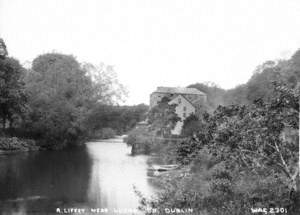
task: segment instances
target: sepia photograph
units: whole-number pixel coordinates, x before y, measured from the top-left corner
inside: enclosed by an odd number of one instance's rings
[[[25,0],[0,0],[0,215],[95,215],[300,215],[299,107],[300,93],[300,0]]]

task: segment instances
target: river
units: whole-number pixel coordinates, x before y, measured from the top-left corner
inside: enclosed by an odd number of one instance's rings
[[[131,211],[139,206],[139,200],[134,191],[134,187],[148,197],[153,195],[155,189],[151,184],[151,178],[147,172],[148,166],[147,162],[148,156],[130,156],[130,148],[122,141],[122,137],[108,140],[89,142],[82,147],[59,151],[44,151],[24,153],[18,153],[0,156],[0,208],[1,214],[58,214],[58,212],[71,214],[72,210],[79,209],[85,210],[85,214],[90,214],[92,210],[97,209],[106,213],[99,213],[108,215],[113,214],[132,214],[127,211]]]

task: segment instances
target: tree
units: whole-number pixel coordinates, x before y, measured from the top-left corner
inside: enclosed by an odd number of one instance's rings
[[[187,117],[184,121],[182,129],[182,135],[188,137],[188,136],[192,136],[198,132],[201,128],[201,124],[199,119],[195,114],[191,114],[191,115]]]
[[[106,105],[99,103],[90,110],[85,123],[91,132],[99,130],[108,127],[114,129],[119,135],[130,130],[135,127],[138,122],[145,120],[146,114],[148,110],[148,106],[143,104],[131,106],[120,106]]]
[[[31,70],[26,75],[24,79],[26,83],[26,90],[28,94],[30,110],[27,119],[24,123],[24,129],[30,133],[35,137],[43,140],[45,146],[52,148],[59,148],[65,146],[70,143],[77,143],[84,136],[85,130],[83,122],[89,109],[96,103],[95,94],[92,84],[92,80],[87,76],[86,71],[82,69],[80,65],[73,56],[54,53],[39,56],[33,61]]]
[[[6,45],[2,38],[0,38],[0,58],[4,59],[8,54],[7,50]]]
[[[148,116],[149,122],[151,125],[151,129],[156,131],[157,135],[168,136],[171,134],[171,130],[175,128],[176,122],[180,120],[180,116],[179,118],[175,111],[176,105],[175,103],[171,105],[167,103],[171,100],[169,98],[165,97],[163,97],[161,101],[154,107],[150,110]]]
[[[56,53],[48,53],[37,57],[32,63],[32,67],[27,73],[24,79],[26,83],[26,90],[29,97],[29,104],[30,110],[23,125],[24,130],[32,136],[41,140],[45,147],[54,148],[60,148],[73,143],[75,144],[81,141],[94,131],[105,128],[114,128],[119,126],[117,118],[121,115],[117,108],[110,106],[117,103],[123,94],[123,89],[111,67],[98,67],[91,64],[80,64],[73,56]]]
[[[20,80],[23,73],[24,73],[24,69],[16,59],[8,57],[9,58],[5,57],[0,59],[0,116],[2,120],[2,128],[5,129],[8,121],[10,128],[13,124],[14,116],[20,116],[24,112],[26,104],[26,98],[24,90],[24,83]]]
[[[272,170],[286,177],[286,184],[292,190],[297,191],[297,177],[299,177],[298,156],[299,156],[298,147],[299,137],[296,136],[299,129],[299,92],[287,88],[279,84],[275,84],[276,91],[273,94],[273,98],[271,102],[267,103],[262,100],[257,100],[252,106],[242,106],[234,105],[226,107],[219,107],[215,112],[211,119],[216,128],[210,146],[213,152],[222,158],[249,170],[256,172]],[[295,132],[296,138],[284,138],[289,135],[288,131]]]
[[[169,174],[162,178],[166,181],[164,189],[156,199],[148,201],[144,199],[143,205],[160,208],[159,209],[176,207],[183,208],[190,207],[204,214],[249,214],[253,213],[249,208],[267,208],[282,207],[287,209],[289,214],[299,214],[300,210],[299,203],[300,199],[299,156],[299,131],[300,63],[300,51],[297,51],[290,60],[269,61],[258,67],[250,80],[246,83],[226,92],[225,97],[225,106],[218,106],[213,113],[205,114],[201,117],[191,116],[185,123],[187,133],[191,131],[187,137],[178,144],[173,144],[176,160],[183,165],[182,172],[187,170],[188,174],[184,176],[174,173]],[[199,126],[196,132],[192,129]]]
[[[286,85],[291,89],[295,89],[300,82],[300,49],[288,60],[267,61],[256,68],[252,76],[247,83],[238,86],[234,88],[227,91],[225,95],[225,105],[238,104],[252,104],[255,100],[259,99],[263,99],[264,101],[268,101],[272,100],[273,94],[273,86],[272,82],[284,83]]]
[[[240,105],[220,106],[210,115],[203,116],[198,122],[201,127],[196,135],[192,135],[178,144],[174,144],[176,151],[176,159],[187,168],[191,167],[188,176],[175,178],[176,175],[168,178],[167,185],[160,196],[154,201],[149,201],[147,205],[154,205],[159,208],[170,207],[191,207],[198,211],[206,210],[207,214],[251,214],[250,207],[269,207],[280,206],[286,208],[290,214],[299,214],[299,152],[299,89],[291,89],[281,84],[273,83],[273,99],[268,102],[261,99],[250,105]],[[197,120],[193,116],[190,120]]]
[[[102,63],[99,65],[95,65],[88,63],[84,63],[82,66],[83,69],[91,80],[92,80],[92,84],[94,89],[95,97],[98,102],[104,104],[117,104],[121,101],[122,103],[126,97],[128,93],[125,87],[120,83],[119,82],[117,78],[117,74],[114,71],[112,66],[108,65],[108,66]]]
[[[203,92],[207,95],[207,104],[203,104],[203,109],[204,107],[205,111],[212,111],[219,105],[223,105],[225,101],[224,100],[224,96],[226,92],[225,90],[217,86],[216,84],[207,82],[209,83],[196,83],[188,86],[188,88],[195,88]]]

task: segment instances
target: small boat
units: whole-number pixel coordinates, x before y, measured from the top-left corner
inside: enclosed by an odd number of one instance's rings
[[[179,167],[180,166],[175,164],[173,165],[152,165],[150,169],[156,171],[160,171],[158,172],[173,170]]]

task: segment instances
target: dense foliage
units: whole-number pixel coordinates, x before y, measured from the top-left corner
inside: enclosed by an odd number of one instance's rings
[[[248,105],[253,103],[257,99],[262,99],[266,101],[270,100],[273,95],[273,90],[272,81],[281,82],[285,83],[288,87],[292,89],[299,85],[300,79],[300,50],[298,50],[291,58],[287,60],[267,61],[261,65],[257,66],[251,78],[247,82],[229,90],[225,90],[212,83],[197,83],[187,86],[195,88],[207,94],[209,110],[213,110],[218,107],[218,105],[244,104]]]
[[[169,103],[170,99],[164,96],[161,101],[147,113],[147,122],[144,121],[144,124],[138,125],[128,133],[128,137],[125,138],[125,142],[132,147],[132,154],[144,154],[155,153],[164,154],[165,150],[169,150],[170,143],[172,143],[172,136],[171,132],[174,128],[178,120],[180,119],[175,112],[176,105],[174,104],[170,105]],[[170,158],[166,157],[162,160],[167,160]]]
[[[143,198],[143,205],[158,207],[162,212],[164,208],[191,208],[198,213],[211,214],[251,214],[251,208],[285,208],[289,214],[298,214],[300,197],[299,186],[299,120],[299,91],[290,89],[285,86],[275,84],[274,98],[269,103],[260,100],[251,105],[239,105],[221,106],[215,110],[213,114],[208,114],[198,121],[200,128],[197,133],[185,141],[173,145],[176,149],[175,158],[184,166],[180,171],[172,173],[161,179],[163,190],[156,200],[148,201]]]
[[[74,56],[55,53],[49,53],[41,55],[33,60],[31,68],[27,69],[23,68],[18,61],[7,56],[6,46],[3,41],[2,46],[5,49],[1,55],[0,64],[0,118],[2,126],[2,136],[35,139],[38,144],[43,148],[54,149],[59,149],[68,146],[77,144],[88,138],[109,138],[127,131],[135,126],[136,123],[144,119],[145,113],[148,109],[146,105],[128,106],[118,106],[118,101],[123,101],[127,93],[123,85],[119,83],[112,67],[101,64],[97,66],[87,63],[79,63]]]
[[[202,129],[200,122],[199,124],[200,117],[199,117],[195,114],[190,114],[183,122],[183,126],[182,128],[181,135],[185,137],[189,137],[195,135],[198,131]]]
[[[24,84],[21,80],[21,77],[24,71],[24,69],[16,59],[8,57],[0,58],[0,117],[2,121],[2,127],[3,131],[7,126],[12,127],[14,122],[18,120],[21,114],[24,113],[26,106],[26,99],[24,89]]]
[[[169,104],[170,99],[166,97],[163,97],[158,103],[158,104],[149,111],[148,116],[148,121],[151,126],[150,125],[150,130],[152,130],[155,134],[156,135],[166,137],[171,135],[171,132],[174,128],[176,124],[180,119],[175,112],[176,104]]]
[[[224,104],[249,104],[253,103],[257,99],[262,99],[268,102],[273,96],[273,87],[272,82],[281,82],[285,84],[292,89],[296,88],[300,81],[300,64],[299,66],[300,58],[300,50],[298,50],[289,60],[268,61],[261,65],[256,68],[253,75],[247,83],[227,91],[224,100]]]
[[[71,143],[77,142],[79,137],[85,133],[84,129],[82,125],[85,115],[88,109],[95,101],[91,80],[86,76],[86,72],[81,69],[80,65],[73,56],[69,56],[60,54],[46,54],[38,57],[33,61],[31,70],[27,71],[24,80],[26,84],[26,91],[28,98],[28,102],[30,109],[22,125],[26,133],[29,133],[32,137],[41,139],[44,145],[48,147],[61,147]]]
[[[259,67],[247,83],[225,93],[220,91],[223,97],[221,103],[226,106],[219,106],[212,112],[206,113],[201,116],[193,115],[189,116],[184,122],[182,134],[187,139],[173,144],[174,150],[170,151],[177,163],[181,164],[182,168],[165,175],[159,178],[162,190],[157,198],[151,200],[143,198],[139,192],[142,207],[157,207],[162,214],[166,213],[163,208],[193,208],[195,213],[212,215],[251,214],[255,208],[265,208],[269,211],[279,209],[290,214],[300,214],[299,143],[299,130],[300,66],[299,50],[289,61],[268,62]],[[213,88],[200,85],[192,85],[207,92]],[[210,105],[212,108],[214,99],[210,99]],[[170,155],[168,152],[163,156]]]
[[[217,86],[216,84],[212,83],[197,83],[187,86],[190,88],[195,88],[203,92],[207,95],[207,103],[205,107],[203,108],[207,109],[205,110],[210,112],[212,111],[219,105],[223,105],[225,101],[224,102],[224,97],[226,94],[226,90],[223,89]]]
[[[118,134],[122,134],[134,128],[135,125],[139,122],[145,120],[146,114],[148,110],[148,106],[143,104],[136,105],[130,106],[116,106],[118,105],[113,106],[111,105],[97,104],[91,109],[89,114],[86,119],[86,124],[88,128],[91,132],[96,132],[104,128],[111,128]]]

